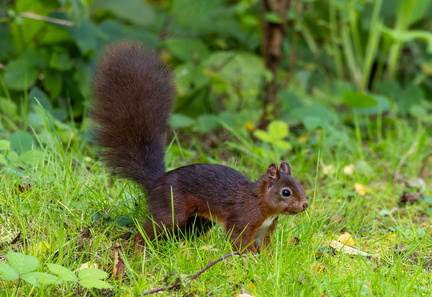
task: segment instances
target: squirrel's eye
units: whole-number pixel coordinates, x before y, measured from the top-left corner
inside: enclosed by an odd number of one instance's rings
[[[288,190],[287,189],[283,189],[282,191],[282,195],[285,197],[290,197],[291,196],[291,192]]]

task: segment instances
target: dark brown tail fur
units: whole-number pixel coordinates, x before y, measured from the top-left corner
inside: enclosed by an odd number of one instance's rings
[[[174,87],[169,69],[159,60],[154,52],[146,50],[140,43],[123,42],[110,47],[106,50],[94,80],[93,88],[94,100],[89,114],[96,124],[94,129],[95,139],[100,146],[104,148],[103,159],[112,172],[119,176],[131,179],[141,184],[146,192],[150,189],[156,179],[165,173],[164,154],[166,127],[173,100]]]

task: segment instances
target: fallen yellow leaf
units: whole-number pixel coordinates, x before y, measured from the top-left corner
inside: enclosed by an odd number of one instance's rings
[[[323,172],[325,175],[329,175],[334,173],[335,172],[335,168],[334,165],[330,164],[328,165],[324,165],[323,168]]]
[[[366,190],[364,186],[363,185],[359,183],[355,183],[354,186],[357,193],[361,195],[365,195],[366,194]]]
[[[338,242],[347,246],[352,247],[356,244],[355,243],[351,235],[347,232],[339,236],[338,241]]]
[[[345,166],[343,169],[344,174],[348,175],[352,175],[354,172],[354,165],[352,164]]]
[[[44,241],[40,242],[38,244],[39,251],[40,250],[43,252],[48,251],[46,250],[50,249],[50,244],[48,242]]]
[[[86,262],[82,264],[81,265],[81,266],[73,272],[77,272],[83,269],[88,268],[93,268],[98,269],[98,267],[97,263],[94,263]]]
[[[378,255],[369,254],[362,251],[358,249],[344,245],[335,240],[331,240],[330,242],[330,246],[334,248],[338,251],[341,251],[345,253],[346,254],[355,255],[359,255],[367,257],[369,259],[374,259],[378,258]]]

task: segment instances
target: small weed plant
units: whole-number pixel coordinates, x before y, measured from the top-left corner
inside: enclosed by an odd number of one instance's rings
[[[103,280],[107,278],[108,274],[101,270],[93,268],[84,268],[79,270],[77,274],[66,268],[60,265],[54,264],[46,264],[47,268],[52,274],[36,271],[40,265],[39,261],[36,257],[29,255],[25,255],[21,253],[11,251],[6,254],[6,258],[10,265],[0,262],[0,280],[5,281],[24,281],[34,286],[39,287],[65,283],[70,283],[81,286],[88,289],[94,288],[101,289],[109,289],[113,287],[110,284]]]

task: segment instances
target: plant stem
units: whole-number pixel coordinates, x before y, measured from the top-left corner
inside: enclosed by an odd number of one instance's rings
[[[394,28],[396,31],[403,32],[409,27],[411,17],[415,6],[418,0],[412,0],[410,1],[400,1],[399,4],[397,15],[396,23]],[[399,64],[399,59],[402,48],[402,42],[396,40],[391,47],[388,60],[388,79],[392,81],[395,77],[397,68]]]
[[[330,2],[329,12],[330,30],[332,49],[332,54],[334,58],[335,68],[337,76],[341,79],[343,78],[343,66],[341,57],[341,53],[339,47],[338,37],[337,30],[337,25],[336,10],[334,2],[334,0]]]
[[[381,35],[382,22],[379,18],[379,13],[381,9],[382,4],[382,0],[376,0],[374,3],[370,28],[366,48],[364,61],[363,66],[361,82],[360,89],[363,91],[367,89],[369,81],[371,80],[371,71],[374,60],[380,39]]]

